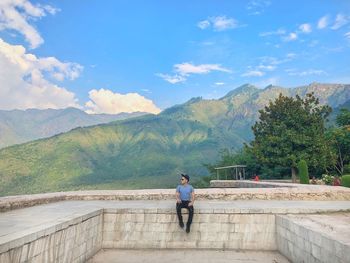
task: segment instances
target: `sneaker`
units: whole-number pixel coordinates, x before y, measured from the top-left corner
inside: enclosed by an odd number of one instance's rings
[[[179,222],[179,226],[182,228],[184,228],[184,223],[183,222]]]

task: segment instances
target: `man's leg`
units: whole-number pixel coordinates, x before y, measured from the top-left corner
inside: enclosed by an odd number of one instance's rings
[[[187,208],[189,212],[188,220],[186,226],[186,232],[189,233],[190,231],[190,227],[192,222],[194,211],[194,207],[192,206],[187,206]]]
[[[181,210],[182,206],[182,203],[176,203],[176,208],[177,214],[179,221],[179,225],[182,229],[184,226]]]

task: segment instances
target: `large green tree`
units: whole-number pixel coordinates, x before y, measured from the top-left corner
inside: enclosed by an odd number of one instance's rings
[[[344,173],[350,172],[350,111],[347,109],[341,109],[339,114],[337,115],[336,120],[337,127],[333,127],[329,129],[327,133],[328,139],[332,142],[333,150],[337,157],[336,162],[333,167],[336,172],[341,175]]]
[[[326,105],[320,105],[319,100],[311,93],[302,98],[298,95],[294,98],[281,95],[274,101],[271,101],[265,108],[259,111],[260,115],[259,119],[252,128],[255,138],[251,143],[252,150],[256,157],[261,163],[270,167],[279,166],[290,167],[293,181],[295,182],[296,178],[296,170],[297,162],[302,159],[306,161],[309,167],[314,168],[314,170],[326,169],[335,158],[332,154],[329,144],[325,136],[325,122],[331,111],[330,107]]]

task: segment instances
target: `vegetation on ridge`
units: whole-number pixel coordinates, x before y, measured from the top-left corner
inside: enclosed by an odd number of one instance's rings
[[[227,148],[230,153],[239,152],[242,147],[243,143],[248,143],[253,137],[250,128],[258,118],[258,111],[270,101],[278,97],[278,92],[282,89],[284,94],[292,94],[296,89],[284,89],[277,87],[269,87],[263,90],[254,87],[250,85],[244,85],[218,100],[204,100],[199,98],[191,100],[184,104],[175,106],[164,111],[157,116],[149,115],[102,125],[86,128],[77,128],[69,132],[52,137],[10,147],[0,150],[0,195],[81,189],[114,189],[161,188],[173,187],[178,181],[178,174],[185,171],[191,175],[191,182],[195,182],[199,178],[209,174],[203,164],[215,162],[219,158],[218,154],[221,149]],[[336,106],[350,99],[350,90],[344,85],[335,87],[329,86],[330,92],[325,95],[321,93],[315,94],[324,101],[329,102],[331,106]],[[272,170],[268,171],[271,177],[282,173],[280,169],[286,168],[277,166]],[[254,162],[250,152],[243,151],[248,162]],[[267,169],[257,164],[259,169]],[[314,84],[304,89],[313,88]]]

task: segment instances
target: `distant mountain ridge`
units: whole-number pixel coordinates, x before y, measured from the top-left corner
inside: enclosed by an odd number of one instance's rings
[[[122,113],[113,115],[105,114],[98,114],[94,115],[85,113],[85,112],[75,108],[67,108],[65,109],[53,109],[41,110],[37,109],[19,110],[12,110],[8,111],[4,110],[0,110],[0,148],[12,145],[26,142],[42,138],[50,137],[57,134],[69,131],[78,127],[83,127],[106,123],[113,121],[127,119],[125,118],[140,116],[144,115],[146,113]]]
[[[183,104],[173,106],[156,115],[148,115],[85,128],[77,128],[69,132],[49,138],[10,147],[0,150],[0,195],[80,189],[112,189],[157,188],[173,187],[177,182],[179,172],[188,172],[194,181],[199,176],[208,174],[203,163],[212,163],[217,160],[220,149],[227,148],[239,150],[244,142],[248,142],[253,138],[251,127],[258,118],[258,110],[265,106],[269,101],[278,97],[280,93],[291,97],[297,94],[304,95],[310,92],[314,92],[321,102],[330,104],[334,108],[343,105],[347,105],[350,100],[350,85],[338,84],[323,84],[313,83],[309,85],[296,88],[285,88],[274,86],[269,86],[264,89],[260,89],[248,84],[241,86],[219,99],[205,100],[201,98],[194,98]]]

